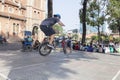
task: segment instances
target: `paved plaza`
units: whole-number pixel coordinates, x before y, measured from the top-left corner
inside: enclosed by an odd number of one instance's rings
[[[22,45],[21,42],[15,42],[13,43],[8,43],[0,44],[0,51],[13,50],[17,50],[21,49]]]
[[[18,49],[15,50],[0,50],[0,80],[120,80],[120,54],[108,54],[96,53],[92,53],[77,51],[73,51],[73,53],[66,55],[61,52],[54,52],[48,56],[44,57],[39,55],[40,54],[36,51],[28,52],[22,52]]]

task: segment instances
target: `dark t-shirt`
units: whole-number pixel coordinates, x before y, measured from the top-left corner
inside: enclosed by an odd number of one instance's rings
[[[58,18],[48,18],[44,20],[43,20],[41,24],[41,25],[52,26],[61,20],[57,19]]]

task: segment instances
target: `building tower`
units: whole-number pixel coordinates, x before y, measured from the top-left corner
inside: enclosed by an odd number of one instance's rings
[[[46,1],[47,0],[27,0],[27,2],[26,9],[27,7],[26,16],[26,21],[27,19],[26,26],[26,30],[32,31],[34,33],[31,33],[35,36],[33,37],[40,40],[42,40],[42,39],[44,35],[40,29],[39,28],[40,23],[45,17],[45,10],[46,8],[45,7],[46,3],[45,5]]]

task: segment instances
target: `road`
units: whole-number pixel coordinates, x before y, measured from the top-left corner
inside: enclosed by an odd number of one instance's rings
[[[31,52],[22,52],[19,50],[13,50],[15,51],[9,50],[5,50],[7,51],[0,51],[0,80],[120,80],[120,54],[111,54],[93,53],[83,52],[79,51],[75,51],[72,53],[68,55],[65,55],[61,52],[54,52],[48,56],[44,57],[39,55],[38,52],[35,51]]]

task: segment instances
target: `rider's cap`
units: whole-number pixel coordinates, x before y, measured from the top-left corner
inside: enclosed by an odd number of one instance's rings
[[[54,17],[58,17],[60,20],[61,18],[60,14],[54,14]]]

